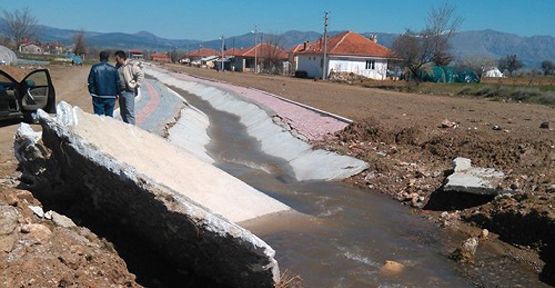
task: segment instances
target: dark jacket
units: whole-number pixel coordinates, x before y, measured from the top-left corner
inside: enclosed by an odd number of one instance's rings
[[[116,68],[105,61],[103,61],[92,66],[88,79],[88,89],[91,95],[101,97],[114,97],[119,94],[120,90],[120,80],[118,72]]]

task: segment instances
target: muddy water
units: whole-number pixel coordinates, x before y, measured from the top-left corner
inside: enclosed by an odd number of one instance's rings
[[[496,287],[535,287],[542,286],[533,272],[523,268],[517,263],[498,257],[494,251],[484,251],[476,266],[460,266],[446,257],[462,239],[462,235],[452,234],[441,230],[427,220],[412,214],[411,210],[381,194],[364,191],[341,183],[319,182],[297,182],[291,175],[290,167],[280,159],[266,155],[260,150],[258,142],[246,133],[246,129],[236,116],[213,109],[209,103],[176,88],[171,87],[192,104],[207,114],[210,119],[209,133],[211,141],[207,148],[219,167],[256,188],[285,203],[302,214],[266,216],[258,220],[240,224],[257,234],[277,251],[276,257],[282,271],[287,270],[302,277],[305,287],[469,287],[473,286]],[[379,272],[385,260],[393,260],[405,265],[404,271],[396,276],[386,276]]]

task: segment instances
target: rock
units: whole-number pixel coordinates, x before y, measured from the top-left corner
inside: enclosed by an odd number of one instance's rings
[[[11,206],[17,207],[19,203],[19,199],[13,194],[11,193],[7,195],[6,196],[6,203]]]
[[[481,232],[480,239],[485,240],[487,240],[489,235],[489,231],[487,229],[483,229]]]
[[[546,122],[543,122],[540,124],[540,128],[543,129],[551,129],[550,122],[548,121],[544,121]]]
[[[77,225],[69,218],[54,211],[49,211],[52,218],[52,221],[57,225],[61,227],[67,228],[74,227]]]
[[[36,243],[43,243],[47,241],[52,235],[52,233],[50,229],[44,225],[32,223],[33,224],[26,224],[21,227],[21,232],[27,234],[24,238],[32,241]]]
[[[380,275],[388,277],[396,276],[403,272],[405,268],[405,266],[404,265],[400,263],[395,261],[387,260],[381,268],[380,267],[379,273]]]
[[[20,215],[19,211],[15,208],[11,206],[4,205],[0,205],[0,235],[4,235],[12,233],[14,231],[18,224],[18,219]]]
[[[447,119],[446,119],[441,122],[441,126],[439,127],[444,128],[455,128],[456,126],[456,122],[453,122]]]
[[[21,190],[23,191],[19,191],[16,195],[18,199],[25,200],[29,203],[32,203],[34,200],[34,198],[31,192],[25,190]]]
[[[498,188],[505,176],[505,173],[489,168],[482,168],[472,167],[470,159],[458,157],[453,162],[453,167],[454,173],[447,177],[446,182],[443,188],[444,191],[462,192],[483,195],[496,195],[508,192]]]
[[[498,131],[502,130],[503,128],[502,127],[498,125],[494,125],[492,128],[493,130]]]
[[[14,247],[17,237],[15,234],[9,234],[11,235],[0,236],[0,251],[2,251],[8,253],[12,251]]]
[[[44,218],[44,212],[42,208],[43,207],[37,206],[30,206],[32,205],[28,206],[30,210],[32,210],[34,214],[41,218]]]
[[[455,172],[459,172],[469,170],[471,167],[472,169],[471,161],[470,159],[461,157],[458,157],[454,159],[452,163],[453,167],[453,169]]]
[[[44,213],[44,218],[50,220],[52,220],[52,212],[54,211],[50,210]]]
[[[459,262],[468,262],[473,263],[475,255],[479,242],[478,238],[474,237],[471,237],[463,242],[461,246],[461,247],[458,248],[451,254],[451,258]]]

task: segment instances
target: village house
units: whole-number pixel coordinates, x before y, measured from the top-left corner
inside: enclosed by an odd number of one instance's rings
[[[155,62],[164,63],[170,63],[172,62],[170,56],[169,57],[168,53],[158,52],[160,53],[153,53],[150,55],[151,61]]]
[[[135,49],[131,50],[129,50],[129,57],[130,59],[139,60],[144,60],[144,55],[143,51]]]
[[[386,80],[389,61],[394,59],[392,51],[385,47],[377,43],[377,37],[371,39],[350,30],[328,38],[327,51],[327,68],[326,75],[330,76],[330,73],[350,73],[377,80]],[[324,69],[323,52],[324,50],[322,37],[321,39],[311,42],[306,42],[293,48],[295,66],[295,70],[304,73],[310,78],[322,78]]]
[[[23,44],[19,46],[19,52],[25,54],[43,54],[43,49],[39,46],[35,44],[29,43],[27,44]]]
[[[231,51],[226,51],[226,57],[230,57],[232,70],[237,71],[254,71],[255,65],[255,58],[258,63],[258,70],[263,72],[274,73],[283,71],[284,64],[288,64],[288,53],[280,47],[266,43],[261,43],[245,49],[234,49]]]
[[[184,54],[184,55],[180,61],[180,63],[189,64],[195,66],[214,66],[214,61],[219,58],[221,53],[213,49],[207,48],[200,48],[189,52]]]

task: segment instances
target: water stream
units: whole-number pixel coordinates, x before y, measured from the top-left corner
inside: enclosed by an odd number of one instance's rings
[[[522,269],[513,262],[497,258],[490,261],[486,257],[495,257],[494,252],[484,252],[480,263],[493,264],[480,267],[460,265],[446,258],[450,251],[464,239],[462,235],[441,230],[433,223],[413,214],[412,210],[381,194],[362,190],[338,182],[298,182],[291,175],[291,168],[284,161],[261,152],[258,141],[249,135],[237,116],[216,110],[208,102],[177,88],[171,87],[194,106],[206,113],[210,120],[208,153],[216,162],[217,166],[254,187],[283,202],[303,215],[289,215],[267,216],[241,225],[252,231],[274,248],[282,271],[287,270],[302,277],[305,287],[469,287],[473,286],[496,287],[513,287],[518,284],[528,288],[540,284],[530,270]],[[380,275],[379,270],[387,259],[405,264],[405,271],[394,277]]]
[[[211,125],[209,131],[211,142],[207,147],[210,155],[217,161],[217,166],[302,213],[314,217],[295,217],[285,220],[280,216],[273,220],[271,216],[246,225],[276,250],[281,269],[300,274],[307,287],[365,287],[386,284],[408,286],[439,286],[466,287],[468,282],[450,269],[451,263],[442,256],[436,228],[410,214],[409,210],[382,195],[365,192],[339,183],[317,182],[296,182],[285,161],[267,155],[260,151],[257,141],[246,133],[246,129],[236,116],[213,109],[207,102],[174,88],[192,104],[209,115]],[[389,279],[378,276],[378,271],[385,260],[393,260],[404,263],[409,269],[399,278]]]

